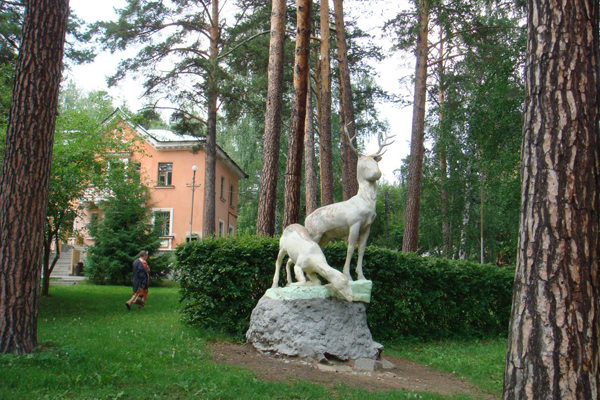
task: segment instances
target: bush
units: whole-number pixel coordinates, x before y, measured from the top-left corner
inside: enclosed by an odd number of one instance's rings
[[[368,308],[368,323],[376,340],[389,340],[403,336],[431,339],[472,336],[479,337],[505,335],[508,329],[512,296],[513,270],[461,261],[423,257],[371,246],[366,249],[363,268],[366,276],[373,281],[372,301]],[[192,324],[215,328],[242,338],[249,326],[250,314],[260,298],[271,285],[278,248],[277,238],[236,237],[232,238],[210,238],[180,246],[176,252],[181,284],[181,298],[185,319]],[[346,256],[346,245],[342,241],[325,246],[324,252],[330,265],[341,270]],[[356,250],[352,268],[356,265]]]

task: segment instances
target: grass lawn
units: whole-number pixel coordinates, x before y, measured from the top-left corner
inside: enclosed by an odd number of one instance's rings
[[[147,307],[140,311],[127,312],[124,303],[131,295],[130,287],[96,286],[84,283],[74,286],[51,286],[51,297],[42,299],[38,322],[39,349],[33,354],[22,356],[0,355],[0,399],[281,399],[448,399],[449,397],[406,391],[373,393],[340,385],[333,389],[305,382],[277,383],[258,380],[251,371],[241,368],[217,364],[212,361],[206,346],[207,334],[181,324],[178,311],[178,293],[175,287],[151,288]],[[502,345],[501,341],[458,344],[403,344],[394,346],[394,354],[413,359],[443,370],[456,370],[459,375],[465,376],[484,390],[497,393],[497,384],[493,381],[501,376],[503,352],[499,355],[497,351]],[[457,396],[452,399],[470,399],[465,396]],[[479,368],[485,370],[482,374],[474,372]],[[487,376],[493,377],[490,386]]]

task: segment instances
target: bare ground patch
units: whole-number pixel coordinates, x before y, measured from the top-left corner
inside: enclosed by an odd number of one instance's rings
[[[370,372],[360,372],[354,371],[345,363],[330,363],[325,365],[293,358],[286,358],[261,354],[249,344],[244,345],[221,342],[209,344],[215,362],[246,367],[255,372],[260,379],[272,381],[280,381],[301,380],[332,387],[340,382],[372,391],[391,390],[407,390],[436,393],[444,395],[459,394],[466,394],[484,399],[492,400],[496,399],[493,395],[482,392],[469,383],[452,375],[432,370],[425,366],[399,358],[384,355],[384,358],[395,364],[396,368],[391,370]]]

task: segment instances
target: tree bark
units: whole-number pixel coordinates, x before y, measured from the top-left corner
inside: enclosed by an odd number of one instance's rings
[[[320,127],[319,134],[320,161],[321,201],[322,206],[333,204],[333,168],[332,145],[331,118],[331,82],[330,51],[329,0],[321,0],[320,17],[320,24],[321,40],[320,44],[321,56],[321,64],[320,73],[321,77],[320,94],[321,100],[320,104],[321,110],[319,123]]]
[[[402,246],[402,252],[415,252],[418,247],[418,234],[421,178],[424,149],[424,125],[426,94],[427,70],[429,9],[427,0],[420,0],[418,4],[419,24],[419,33],[416,50],[415,89],[413,109],[410,162],[409,166],[407,192],[407,201],[406,205],[404,234]]]
[[[315,145],[313,125],[313,112],[312,95],[310,85],[310,79],[308,79],[306,114],[304,143],[305,183],[305,193],[306,215],[308,215],[318,208],[317,195],[317,177],[315,153]]]
[[[522,152],[522,197],[516,273],[502,399],[597,399],[599,386],[598,285],[598,79],[598,1],[574,0],[560,4],[549,0],[529,0],[525,103]]]
[[[299,222],[300,208],[300,190],[302,163],[303,140],[306,109],[308,70],[308,59],[310,32],[310,16],[311,0],[297,0],[297,30],[293,87],[293,94],[291,118],[291,131],[289,137],[289,147],[286,168],[285,184],[283,229],[291,224]]]
[[[69,0],[29,0],[26,4],[21,45],[16,68],[0,183],[0,353],[30,353],[37,344],[37,321],[42,253],[55,123],[65,36],[69,10]]]
[[[345,25],[343,13],[343,0],[334,0],[334,8],[336,32],[336,42],[338,62],[340,78],[340,99],[344,123],[349,133],[350,137],[355,137],[356,131],[353,102],[352,90],[347,52]],[[358,191],[357,170],[358,155],[349,147],[342,127],[339,134],[345,139],[341,141],[346,156],[344,162],[348,177],[346,189],[346,195],[348,199],[356,195]],[[357,148],[356,137],[353,142],[355,148]]]
[[[203,229],[203,236],[215,235],[215,212],[216,192],[215,188],[216,170],[216,135],[217,113],[218,90],[217,86],[219,39],[219,4],[218,0],[213,0],[211,17],[209,61],[210,63],[207,82],[207,117],[205,173],[204,202]]]
[[[257,235],[270,236],[275,235],[275,220],[278,170],[281,129],[282,92],[283,80],[283,66],[285,31],[286,0],[273,0],[271,19],[271,30],[268,71],[268,88],[265,121],[265,129],[261,175],[261,188],[258,202]]]
[[[443,251],[444,257],[449,257],[451,245],[450,236],[450,225],[448,217],[448,191],[446,186],[447,176],[447,164],[446,143],[444,138],[442,122],[443,122],[443,108],[445,100],[444,84],[445,66],[444,59],[445,55],[444,50],[444,41],[440,40],[440,46],[438,68],[439,81],[438,100],[439,111],[438,116],[438,122],[440,129],[440,137],[438,141],[439,151],[440,181],[441,191],[440,195],[441,199],[442,229]]]

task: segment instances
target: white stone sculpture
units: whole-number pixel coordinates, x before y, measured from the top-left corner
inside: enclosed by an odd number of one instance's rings
[[[358,257],[356,271],[358,280],[366,279],[362,271],[362,264],[364,252],[372,223],[376,216],[377,181],[382,176],[378,164],[385,152],[384,147],[391,145],[394,141],[387,143],[392,137],[386,136],[384,142],[379,141],[379,148],[376,153],[369,155],[361,155],[351,144],[353,139],[348,137],[351,147],[359,156],[357,167],[357,178],[359,186],[358,193],[349,200],[321,207],[308,215],[305,221],[305,226],[313,240],[321,247],[325,246],[331,239],[348,237],[347,257],[342,271],[351,281],[350,264],[355,245],[358,241]]]
[[[272,288],[277,288],[279,285],[279,280],[281,265],[286,254],[290,257],[286,264],[286,276],[288,285],[320,285],[321,283],[317,275],[321,276],[331,283],[334,289],[345,299],[351,303],[353,299],[353,293],[348,278],[343,274],[337,270],[329,266],[321,249],[318,244],[314,242],[305,227],[298,224],[292,224],[285,229],[280,239],[280,249],[278,254]],[[294,270],[297,282],[291,284],[291,275],[290,268],[292,263],[294,263]],[[310,281],[306,282],[305,273]]]

